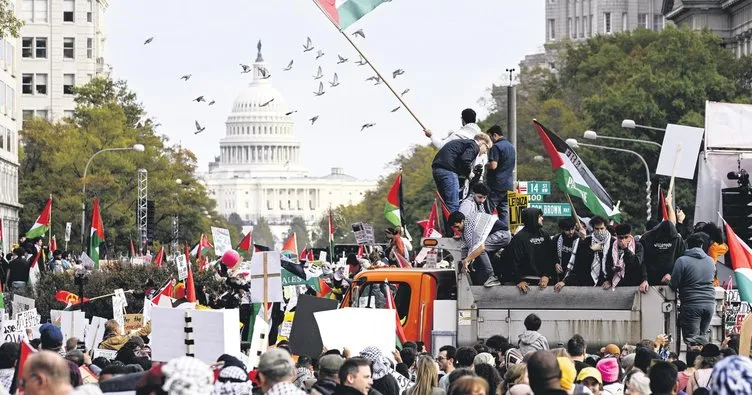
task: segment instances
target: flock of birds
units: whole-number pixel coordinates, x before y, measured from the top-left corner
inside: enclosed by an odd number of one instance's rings
[[[313,92],[314,96],[319,97],[325,94],[323,79],[324,75],[322,67],[318,65],[316,73],[313,77],[314,81],[319,81],[318,90]],[[303,53],[313,52],[316,49],[311,38],[307,37],[305,44],[303,46]],[[328,81],[330,88],[336,88],[341,84],[337,73],[335,72],[332,77],[332,81]],[[208,107],[214,105],[217,101],[211,100],[207,102],[206,97],[202,95],[192,100],[198,103],[207,103]],[[241,74],[246,74],[253,71],[253,66],[245,64],[240,64],[241,70]],[[366,78],[366,82],[373,81],[375,85],[381,85],[382,79],[377,75]],[[260,71],[262,80],[271,78],[271,71],[262,68]],[[206,127],[195,121],[195,135],[205,131]],[[405,74],[405,70],[400,68],[393,71],[392,74],[393,79]],[[362,29],[352,32],[352,36],[359,37],[365,40],[366,36]],[[337,65],[348,63],[349,59],[337,54]],[[322,50],[318,49],[315,55],[316,62],[327,54]],[[282,71],[287,72],[293,70],[294,60],[293,58]],[[376,125],[376,123],[371,122],[361,125],[361,132]],[[355,64],[359,66],[363,66],[369,63],[361,56],[359,60]],[[186,82],[191,79],[192,74],[185,74],[179,78]],[[274,97],[266,102],[259,105],[264,108],[274,102]],[[151,44],[156,38],[152,36],[144,41],[144,45]],[[318,114],[309,119],[313,126],[319,118]],[[391,114],[401,110],[401,105],[391,110]],[[406,89],[400,94],[403,96],[410,92],[410,89]],[[295,110],[286,113],[285,115],[289,116],[299,111]]]

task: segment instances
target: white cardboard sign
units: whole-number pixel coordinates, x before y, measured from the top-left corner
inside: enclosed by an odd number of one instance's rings
[[[693,179],[704,132],[705,129],[681,125],[669,124],[666,129],[659,159],[656,170],[656,174],[672,177],[675,158],[676,160],[676,169],[675,176],[679,178],[688,179]]]
[[[215,256],[220,257],[227,251],[232,250],[232,245],[229,230],[225,228],[211,227],[212,237],[213,237]]]
[[[390,358],[394,349],[394,342],[396,330],[395,311],[390,309],[348,308],[327,311],[315,312],[314,316],[318,325],[323,345],[328,349],[339,349],[348,348],[354,355],[369,346],[377,346],[381,351],[383,356]]]
[[[177,267],[178,275],[178,281],[185,280],[188,276],[188,264],[185,255],[180,254],[176,256],[175,261]]]

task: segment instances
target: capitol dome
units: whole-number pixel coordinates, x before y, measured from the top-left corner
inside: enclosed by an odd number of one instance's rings
[[[300,143],[293,134],[293,122],[287,102],[280,92],[271,83],[271,72],[264,61],[261,51],[261,45],[259,41],[257,58],[252,67],[252,81],[236,97],[226,122],[226,134],[220,141],[220,157],[215,170],[230,174],[234,177],[298,177],[307,175],[305,169],[300,166]]]

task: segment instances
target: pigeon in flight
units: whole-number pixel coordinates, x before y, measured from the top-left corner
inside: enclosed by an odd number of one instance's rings
[[[294,61],[295,60],[291,60],[286,68],[283,69],[283,71],[290,71],[292,68]]]
[[[361,29],[358,30],[352,33],[352,36],[359,36],[365,39],[366,37],[364,31]]]
[[[315,123],[319,118],[319,116],[317,115],[309,119],[310,123],[311,121],[311,125],[315,124]]]
[[[151,36],[153,37],[149,37],[146,41],[145,39],[144,45],[148,45],[149,44],[153,41],[155,37]]]
[[[240,64],[241,69],[242,67],[242,72],[240,72],[244,74],[246,73],[250,73],[252,70],[251,66],[243,64]]]
[[[362,56],[361,56],[359,61],[355,63],[359,66],[362,66],[368,64]]]
[[[339,60],[338,60],[337,64],[341,64],[345,63],[349,60],[348,58],[344,58],[340,55],[338,55]]]
[[[293,111],[288,112],[284,115],[289,116],[293,114],[298,112],[297,110],[293,110]]]
[[[329,83],[331,87],[336,87],[340,85],[337,73],[334,73],[333,80],[330,82]]]
[[[315,60],[317,60],[324,56],[325,54],[322,50],[318,50],[317,54],[315,58]]]
[[[375,125],[375,123],[367,123],[363,125],[362,124],[361,132],[368,128],[374,127]]]
[[[377,76],[374,76],[367,78],[366,81],[378,81],[381,79]]]
[[[272,99],[260,105],[259,107],[265,107],[272,103],[275,99],[273,97]]]
[[[392,76],[393,74],[393,78],[397,78],[395,77],[405,74],[405,71],[402,69],[398,69],[394,71],[393,70]]]
[[[314,76],[314,80],[317,80],[323,78],[323,72],[321,66],[319,66],[317,72],[318,73]]]
[[[403,96],[409,92],[410,92],[410,91],[409,87],[408,89],[405,89],[401,94],[401,96]]]
[[[262,75],[262,79],[268,79],[271,77],[271,73],[269,73],[265,68],[261,68],[259,69]]]
[[[205,102],[205,100],[204,96],[200,96],[196,98],[192,101],[201,102]]]
[[[312,46],[312,41],[309,36],[307,39],[306,44],[302,47],[304,48],[304,52],[309,52],[313,50],[314,48],[313,44]]]
[[[394,113],[401,109],[401,106],[399,106],[391,110],[392,113]]]
[[[382,81],[381,78],[377,78],[374,84],[375,85],[380,85]]]
[[[319,88],[318,92],[314,92],[314,95],[317,96],[321,96],[325,93],[323,85],[323,82],[320,82]]]
[[[211,100],[208,104],[208,106],[211,106],[215,104],[216,102],[215,100]]]
[[[204,131],[206,128],[201,126],[198,121],[195,121],[196,132],[193,134],[198,134]]]
[[[187,81],[192,77],[192,74],[188,74],[181,76],[180,79]]]

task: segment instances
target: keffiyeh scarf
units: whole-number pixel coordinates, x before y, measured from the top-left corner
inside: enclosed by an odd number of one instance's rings
[[[466,217],[464,225],[463,236],[464,241],[469,253],[473,251],[483,244],[490,233],[491,233],[493,226],[498,218],[492,215],[478,212],[478,213]]]
[[[162,366],[161,370],[165,377],[165,381],[162,389],[172,395],[201,395],[211,393],[213,387],[214,375],[210,367],[196,358],[183,356],[172,360]]]
[[[306,393],[297,387],[293,384],[286,382],[281,382],[274,385],[265,395],[306,395]]]
[[[624,278],[625,272],[625,264],[623,259],[624,251],[619,248],[619,241],[613,244],[611,251],[614,265],[614,275],[612,281],[612,287],[615,289],[619,282]],[[636,243],[634,237],[629,236],[628,250],[633,254],[635,253]],[[620,270],[616,270],[616,268],[620,268]]]
[[[390,364],[382,354],[380,349],[376,347],[370,346],[365,348],[361,351],[360,356],[364,358],[372,363],[372,376],[375,381],[391,373]]]
[[[606,266],[606,262],[611,241],[611,237],[606,235],[605,240],[598,240],[594,234],[591,238],[591,247],[597,244],[601,245],[600,251],[593,251],[593,260],[591,264],[591,277],[596,286],[601,275],[601,274],[605,273]]]
[[[746,357],[734,356],[725,357],[715,365],[712,372],[709,388],[712,394],[723,395],[748,394],[752,394],[752,360]]]

